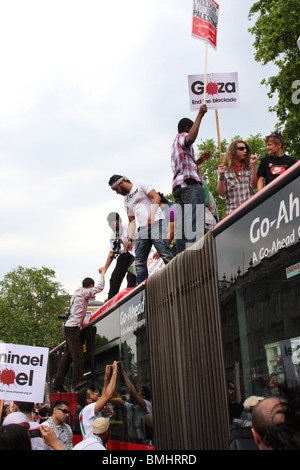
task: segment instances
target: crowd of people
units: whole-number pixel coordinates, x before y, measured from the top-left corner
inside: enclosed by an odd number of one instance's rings
[[[70,409],[68,401],[58,400],[51,407],[45,406],[37,408],[34,403],[16,402],[13,406],[9,405],[4,411],[0,431],[0,450],[107,450],[107,444],[110,437],[111,419],[113,412],[109,415],[105,412],[105,408],[108,403],[113,407],[127,407],[126,412],[130,415],[132,407],[139,408],[138,416],[139,426],[143,423],[144,430],[148,428],[152,431],[148,445],[153,445],[152,405],[140,392],[132,390],[132,384],[128,385],[135,398],[135,403],[124,402],[122,398],[116,396],[116,379],[118,372],[118,365],[115,361],[112,367],[107,365],[103,391],[100,397],[93,389],[83,389],[77,394],[81,412],[76,417],[80,427],[82,438],[77,444],[73,445],[73,431],[70,425]],[[279,394],[266,397],[250,396],[244,402],[241,417],[233,420],[228,442],[228,449],[233,450],[300,450],[300,386],[288,387],[283,384],[279,386]],[[107,381],[110,374],[112,380]]]
[[[152,406],[149,394],[145,388],[134,386],[125,371],[123,363],[114,361],[113,365],[106,365],[103,386],[101,396],[92,384],[80,389],[77,395],[77,405],[74,415],[70,417],[70,403],[62,397],[53,403],[51,407],[46,405],[38,406],[33,403],[25,402],[11,402],[3,409],[0,431],[0,450],[105,450],[110,436],[111,422],[117,422],[112,419],[119,408],[122,414],[126,414],[127,433],[133,433],[137,442],[152,446]],[[116,390],[118,373],[122,377],[129,393],[128,397],[118,396]],[[76,433],[82,437],[75,446],[73,439],[76,429]]]

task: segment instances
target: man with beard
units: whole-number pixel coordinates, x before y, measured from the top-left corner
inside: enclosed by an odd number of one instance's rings
[[[151,184],[142,180],[132,183],[126,176],[114,175],[109,179],[109,184],[114,191],[124,197],[124,205],[129,219],[128,242],[126,246],[126,252],[132,249],[133,238],[136,228],[136,222],[138,225],[138,237],[136,243],[136,252],[135,263],[137,279],[137,285],[148,278],[147,261],[149,253],[153,244],[166,265],[173,259],[173,255],[166,240],[167,236],[162,212],[159,206],[160,201],[160,197]]]

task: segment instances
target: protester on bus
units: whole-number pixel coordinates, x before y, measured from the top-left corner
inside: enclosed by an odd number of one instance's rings
[[[283,136],[275,131],[265,138],[266,148],[268,153],[267,157],[262,158],[258,170],[258,180],[257,187],[258,191],[262,190],[264,186],[264,182],[266,185],[275,180],[279,176],[284,173],[289,168],[297,162],[294,159],[283,152],[284,142]]]
[[[116,386],[118,370],[118,364],[115,360],[112,366],[107,365],[105,371],[104,383],[102,391],[101,397],[98,396],[98,392],[91,388],[86,389],[82,389],[78,392],[77,401],[82,408],[79,417],[81,433],[84,439],[91,437],[93,434],[93,423],[96,418],[101,417],[101,411],[114,395],[116,390]],[[109,380],[110,373],[112,378]]]
[[[77,391],[84,386],[86,382],[83,377],[84,367],[84,360],[81,334],[81,330],[87,310],[89,299],[104,289],[105,282],[104,278],[105,274],[105,268],[99,269],[101,276],[98,286],[94,286],[94,280],[90,278],[85,278],[82,282],[82,286],[76,290],[71,299],[70,315],[67,320],[64,327],[64,332],[66,343],[65,351],[60,361],[56,377],[52,383],[52,388],[62,393],[67,393],[68,391],[64,386],[64,380],[72,362],[72,382],[73,390]]]
[[[148,278],[147,261],[152,245],[153,244],[166,265],[173,259],[173,255],[166,240],[166,230],[163,221],[162,211],[159,207],[160,197],[151,184],[145,181],[139,181],[132,183],[126,177],[118,175],[114,175],[109,179],[109,184],[116,193],[124,196],[124,205],[129,221],[129,227],[128,242],[126,246],[126,252],[132,249],[133,238],[136,228],[136,222],[139,226],[138,231],[138,237],[136,241],[136,249],[135,264],[137,280],[137,284],[139,284]]]
[[[73,446],[73,442],[72,441],[73,437],[73,433],[71,427],[66,422],[69,416],[69,402],[62,400],[57,400],[52,406],[52,414],[50,418],[43,424],[53,429],[59,441],[66,450],[72,450]],[[48,446],[44,446],[46,450],[50,450]]]
[[[114,297],[118,293],[124,278],[127,274],[127,288],[135,287],[136,283],[136,276],[127,269],[134,263],[135,249],[135,243],[136,235],[133,236],[132,241],[132,246],[130,250],[126,251],[125,250],[128,240],[128,224],[122,220],[119,214],[115,212],[109,213],[107,218],[108,224],[111,229],[110,244],[110,251],[108,255],[106,263],[104,267],[105,273],[115,258],[116,260],[116,266],[112,273],[110,280],[110,288],[108,296],[108,300]]]
[[[237,140],[230,143],[224,159],[224,163],[220,164],[218,169],[219,175],[217,190],[220,196],[225,196],[226,216],[239,207],[254,195],[254,190],[257,186],[257,169],[256,165],[257,159],[257,155],[250,155],[250,149],[247,143],[241,140]]]
[[[195,158],[193,144],[196,140],[202,120],[207,111],[206,105],[202,105],[194,122],[187,118],[181,119],[178,124],[178,133],[172,145],[171,154],[171,165],[173,173],[172,189],[176,206],[176,234],[175,232],[177,254],[183,251],[204,236],[205,218],[205,196],[203,186],[203,182],[197,166],[210,158],[211,154],[209,151],[204,152],[196,162]]]
[[[102,418],[96,418],[93,422],[93,434],[89,437],[83,440],[74,446],[73,450],[107,450],[105,447],[109,439],[110,433],[109,429],[110,425],[109,419],[101,417]]]

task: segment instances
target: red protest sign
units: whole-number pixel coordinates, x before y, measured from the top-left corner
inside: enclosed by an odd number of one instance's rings
[[[215,49],[217,45],[217,30],[218,26],[219,6],[214,0],[193,0],[193,14],[192,35],[201,39],[212,45]]]

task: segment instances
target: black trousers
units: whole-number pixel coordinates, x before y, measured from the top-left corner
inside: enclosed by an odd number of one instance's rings
[[[110,288],[108,296],[108,299],[110,299],[116,295],[119,291],[122,282],[127,273],[127,287],[135,287],[136,283],[136,276],[128,271],[129,266],[133,263],[134,257],[128,252],[126,253],[122,253],[118,256],[115,268],[113,272],[110,279]]]

